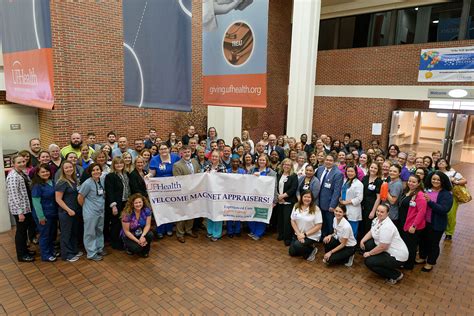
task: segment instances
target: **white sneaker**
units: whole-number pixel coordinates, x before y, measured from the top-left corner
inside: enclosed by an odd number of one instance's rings
[[[354,257],[356,255],[352,255],[345,264],[346,267],[351,267],[353,265]]]
[[[75,262],[79,260],[79,257],[77,256],[75,256],[69,259],[66,260],[69,262]]]
[[[81,251],[79,251],[76,255],[76,257],[81,257],[85,254]]]
[[[315,259],[315,257],[318,251],[318,248],[316,247],[315,246],[311,253],[306,260],[309,261],[314,261]]]

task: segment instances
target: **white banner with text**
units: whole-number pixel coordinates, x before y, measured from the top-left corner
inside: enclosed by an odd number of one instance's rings
[[[255,221],[269,223],[271,215],[275,189],[275,177],[219,173],[200,173],[191,175],[173,177],[151,178],[147,180],[147,190],[157,225],[201,217],[208,218],[214,221]]]

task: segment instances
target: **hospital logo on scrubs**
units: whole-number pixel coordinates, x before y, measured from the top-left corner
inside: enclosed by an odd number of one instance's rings
[[[253,217],[254,218],[256,218],[267,219],[268,215],[268,208],[264,208],[254,207],[255,213]]]

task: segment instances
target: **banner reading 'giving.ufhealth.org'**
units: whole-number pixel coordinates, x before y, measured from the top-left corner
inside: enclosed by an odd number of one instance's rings
[[[8,101],[40,108],[52,109],[54,104],[53,87],[53,66],[49,0],[0,0],[0,28],[6,90],[6,97]]]
[[[147,190],[157,225],[202,217],[217,221],[255,221],[268,223],[271,217],[275,186],[275,178],[270,176],[261,176],[219,173],[200,173],[183,176],[146,179]]]
[[[202,57],[203,65],[204,104],[211,105],[263,108],[267,107],[267,44],[268,22],[268,0],[203,0],[203,49]]]

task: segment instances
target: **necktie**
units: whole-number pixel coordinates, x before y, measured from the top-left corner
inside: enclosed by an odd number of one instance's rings
[[[329,172],[328,168],[327,170],[326,168],[325,171],[324,170],[323,175],[320,185],[321,186],[323,185]]]
[[[186,161],[186,164],[191,174],[195,173],[194,172],[194,169],[191,161]]]

